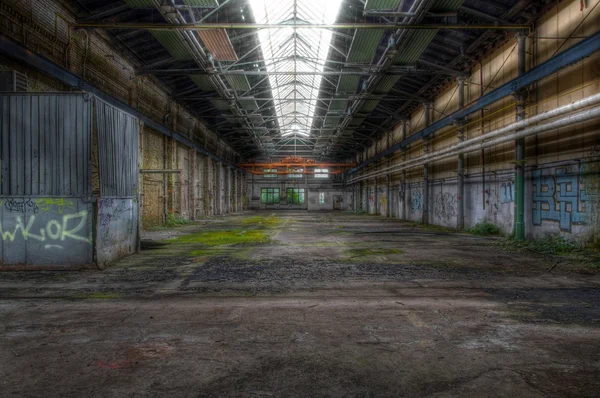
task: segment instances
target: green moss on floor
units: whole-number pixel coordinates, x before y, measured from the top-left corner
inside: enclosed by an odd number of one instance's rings
[[[169,240],[170,243],[181,243],[185,244],[190,243],[194,243],[201,244],[205,246],[219,246],[243,244],[249,244],[266,243],[270,241],[270,237],[266,232],[259,230],[249,230],[236,229],[232,230],[210,231],[197,232],[193,234],[182,236]]]
[[[401,254],[405,253],[404,251],[399,249],[383,248],[362,248],[358,249],[350,249],[349,252],[353,257],[362,256],[371,256],[384,255]]]
[[[254,216],[243,220],[242,223],[248,225],[256,225],[268,227],[275,227],[280,225],[284,221],[279,218],[275,216]]]

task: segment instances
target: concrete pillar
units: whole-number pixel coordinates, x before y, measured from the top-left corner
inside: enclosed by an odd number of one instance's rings
[[[523,240],[525,237],[525,183],[524,175],[525,167],[525,140],[522,138],[515,141],[515,192],[514,237],[517,240]],[[526,70],[526,37],[524,33],[519,33],[516,35],[517,41],[518,73],[521,76]],[[522,92],[517,93],[516,118],[516,122],[521,120],[525,117],[524,106],[525,94]]]
[[[464,154],[458,154],[457,186],[457,228],[459,231],[464,229]],[[461,110],[464,106],[464,78],[460,77],[458,79],[458,105]],[[459,119],[458,140],[460,142],[464,141],[464,127],[463,129],[464,121]]]
[[[429,222],[429,164],[423,164],[423,200],[422,219],[422,223],[426,226]],[[424,106],[424,119],[425,127],[430,125],[431,104],[427,103]],[[425,137],[424,148],[424,154],[427,154],[429,151],[429,139]]]

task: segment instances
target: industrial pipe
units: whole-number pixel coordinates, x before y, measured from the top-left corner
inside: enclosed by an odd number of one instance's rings
[[[484,142],[473,143],[469,146],[456,149],[456,153],[466,153],[494,146],[551,130],[568,126],[574,124],[583,122],[600,117],[600,107],[590,109],[580,112],[555,121],[517,131],[505,136],[497,137],[489,141],[479,140]],[[415,167],[430,162],[438,161],[455,155],[455,153],[446,153],[446,151],[435,152],[426,157],[420,157],[396,166],[395,172]],[[363,176],[352,180],[348,183],[354,183],[366,178],[373,178],[378,176]],[[484,138],[489,139],[489,137]]]
[[[560,116],[600,103],[600,93],[593,95],[563,106],[523,120],[509,125],[491,132],[487,134],[475,137],[458,143],[436,152],[435,154],[457,154],[458,150],[479,142],[493,138],[506,133],[527,127],[545,120]],[[381,172],[395,172],[397,168],[401,167],[403,164],[422,160],[426,156],[421,156],[391,167],[375,172],[365,174],[349,181],[350,184],[361,179],[374,177]]]

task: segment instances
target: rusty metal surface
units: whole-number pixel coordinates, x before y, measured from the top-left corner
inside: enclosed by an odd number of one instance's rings
[[[202,41],[216,61],[235,61],[239,59],[233,47],[229,37],[225,29],[215,29],[213,30],[198,30],[197,32]]]

